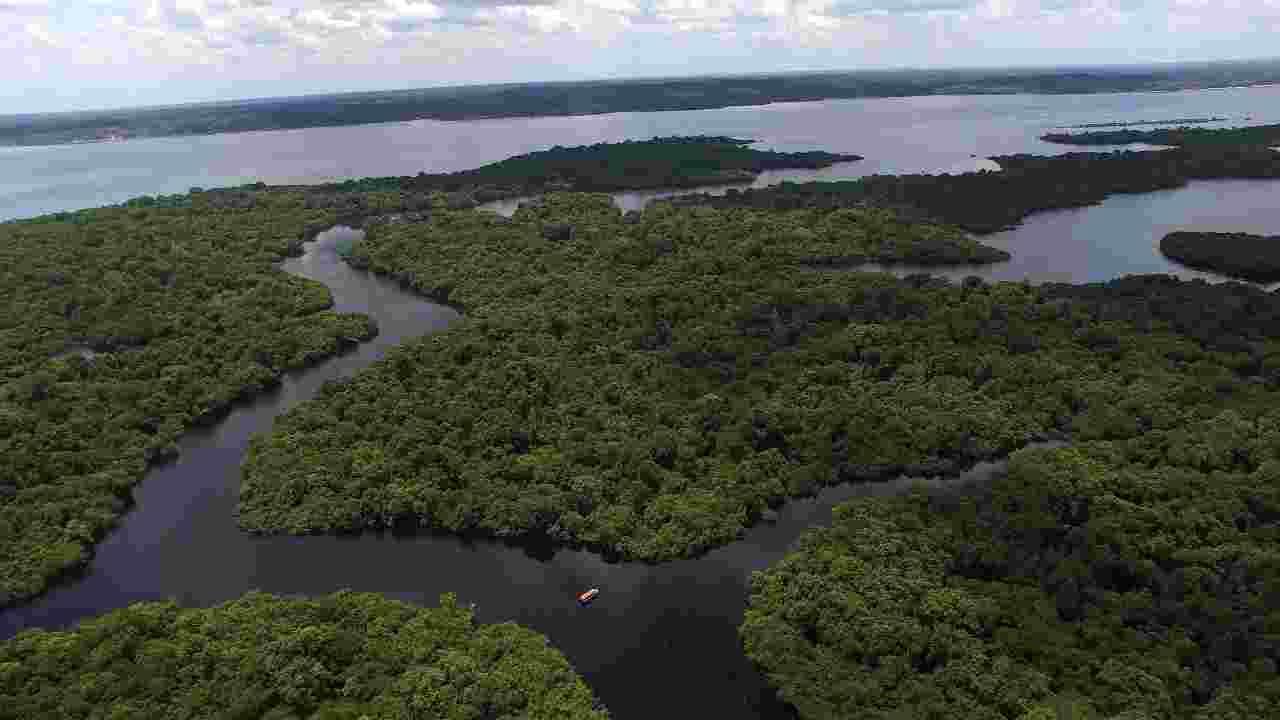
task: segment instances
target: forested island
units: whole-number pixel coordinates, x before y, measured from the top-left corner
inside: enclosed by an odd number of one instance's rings
[[[171,603],[144,603],[117,610],[66,631],[29,631],[0,644],[0,720],[120,718],[261,718],[265,720],[357,720],[364,718],[525,718],[532,720],[606,720],[609,716],[562,655],[539,634],[512,624],[476,625],[471,610],[460,606],[452,595],[443,595],[437,608],[423,608],[368,593],[342,592],[314,599],[284,599],[257,592],[213,608],[182,609]]]
[[[761,171],[779,169],[817,169],[863,159],[860,155],[822,152],[787,152],[765,151],[747,147],[754,141],[720,136],[684,136],[570,147],[561,146],[516,156],[471,170],[444,174],[367,178],[317,186],[299,186],[311,194],[328,190],[341,193],[401,191],[422,193],[440,191],[457,193],[450,200],[455,209],[463,209],[475,203],[560,190],[603,192],[686,187],[751,182]]]
[[[1071,145],[1119,145],[1137,143],[1186,147],[1209,145],[1232,146],[1271,146],[1280,145],[1280,124],[1216,129],[1189,127],[1147,130],[1094,131],[1081,133],[1048,133],[1041,136],[1043,141]]]
[[[954,225],[976,233],[990,233],[1014,227],[1031,213],[1096,204],[1116,193],[1139,193],[1181,187],[1191,180],[1233,178],[1280,179],[1280,153],[1261,146],[1216,145],[1168,150],[1070,153],[1056,156],[1013,155],[993,157],[1002,170],[938,175],[874,175],[852,181],[796,183],[788,182],[764,188],[730,189],[723,195],[700,193],[673,198],[676,204],[785,210],[803,208],[826,210],[865,206],[894,207],[901,215]]]
[[[1229,276],[1259,282],[1267,283],[1280,281],[1280,236],[1264,236],[1245,233],[1195,232],[1182,231],[1170,233],[1163,237],[1159,246],[1162,254],[1189,267],[1214,271]]]
[[[1037,93],[1151,92],[1280,83],[1280,65],[1273,60],[1148,66],[1002,69],[880,70],[618,80],[425,88],[296,97],[251,99],[172,106],[46,114],[0,116],[0,145],[38,145],[408,121],[422,119],[453,120],[704,109],[832,99],[942,95]]]

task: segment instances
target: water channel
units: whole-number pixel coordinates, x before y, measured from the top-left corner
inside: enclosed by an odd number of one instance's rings
[[[99,546],[87,573],[28,605],[0,613],[0,638],[31,627],[58,628],[136,601],[173,599],[185,606],[209,606],[257,589],[283,594],[317,595],[345,588],[377,592],[423,605],[435,605],[441,592],[455,592],[464,603],[474,603],[479,622],[514,621],[547,634],[619,719],[710,714],[719,717],[789,718],[789,714],[742,655],[736,631],[746,603],[750,573],[776,563],[805,528],[828,522],[833,505],[858,495],[900,492],[914,480],[826,489],[819,497],[794,501],[783,507],[776,522],[755,526],[742,540],[697,559],[663,564],[609,563],[588,552],[560,551],[549,557],[495,541],[465,541],[446,536],[254,537],[241,532],[233,520],[241,462],[252,434],[269,432],[274,417],[313,396],[324,381],[351,375],[407,340],[442,329],[459,317],[455,311],[408,294],[392,282],[349,267],[336,255],[335,244],[352,231],[340,228],[321,234],[302,257],[284,262],[284,270],[325,283],[332,291],[337,311],[364,312],[375,318],[381,331],[375,339],[307,371],[290,374],[276,391],[238,407],[217,426],[184,436],[179,460],[153,470],[135,491],[136,506]],[[577,607],[573,594],[596,585],[605,591],[590,609]],[[965,475],[977,480],[999,466],[984,463]]]

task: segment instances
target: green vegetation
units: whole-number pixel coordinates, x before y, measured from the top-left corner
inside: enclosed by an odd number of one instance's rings
[[[70,631],[29,631],[0,644],[0,719],[65,718],[261,718],[265,720],[413,720],[419,718],[479,718],[545,720],[605,720],[608,716],[563,656],[539,634],[511,623],[479,626],[451,594],[442,596],[439,607],[426,609],[367,593],[342,592],[313,600],[286,600],[258,592],[210,609],[181,609],[172,603],[140,603],[91,620]]]
[[[283,370],[304,366],[376,333],[368,317],[328,312],[332,299],[323,285],[284,274],[273,266],[285,256],[299,252],[305,234],[333,222],[332,211],[306,209],[301,195],[230,192],[141,200],[128,205],[0,224],[0,417],[0,606],[38,594],[55,575],[86,562],[93,544],[127,508],[130,488],[142,478],[148,464],[173,455],[179,434],[194,424],[212,422],[236,400],[276,384]]]
[[[1259,291],[1159,282],[1136,286],[1138,305],[1089,297],[1085,289],[970,283],[954,288],[927,278],[802,272],[800,260],[838,244],[862,250],[870,240],[908,247],[943,230],[903,223],[881,210],[765,212],[656,205],[641,214],[619,215],[605,197],[562,195],[517,212],[513,220],[477,213],[440,213],[425,223],[379,226],[354,250],[353,263],[398,277],[405,286],[464,307],[470,317],[447,331],[403,346],[384,360],[280,418],[272,435],[255,439],[246,460],[239,521],[251,531],[305,533],[407,524],[507,536],[533,535],[650,561],[678,557],[731,541],[769,506],[833,481],[882,478],[904,470],[939,475],[1054,432],[1103,437],[1136,430],[1113,408],[1157,408],[1215,392],[1213,382],[1234,390],[1237,372],[1273,372],[1268,339],[1280,302]],[[1219,355],[1202,350],[1217,343],[1234,350]],[[1184,368],[1165,353],[1195,360]]]
[[[749,148],[750,140],[716,136],[686,136],[556,148],[519,155],[474,169],[446,174],[419,174],[415,176],[365,178],[305,189],[312,193],[324,190],[343,192],[397,191],[422,192],[442,191],[459,193],[452,202],[456,210],[483,201],[560,190],[601,192],[751,182],[760,171],[771,169],[820,168],[839,162],[861,160],[861,156],[816,152],[773,152]]]
[[[1280,125],[1264,125],[1235,128],[1209,129],[1205,128],[1183,127],[1140,131],[1136,130],[1098,131],[1079,133],[1050,133],[1040,136],[1044,141],[1062,144],[1079,145],[1116,145],[1134,143],[1178,146],[1219,145],[1271,146],[1280,144]]]
[[[687,110],[841,98],[894,97],[948,94],[1071,93],[1163,91],[1280,82],[1280,68],[1273,60],[1185,65],[1044,69],[1007,69],[891,70],[596,81],[425,88],[86,112],[0,116],[0,144],[38,145],[120,138],[202,134],[408,121],[426,118],[441,120]]]
[[[1070,396],[1073,447],[1015,452],[1006,475],[985,484],[890,499],[857,499],[837,508],[832,527],[809,530],[786,560],[753,578],[751,604],[740,630],[747,652],[804,718],[949,718],[1051,720],[1058,718],[1259,718],[1280,713],[1279,648],[1274,629],[1280,621],[1280,413],[1275,410],[1280,394],[1280,301],[1256,288],[1234,283],[1215,286],[1154,276],[1128,278],[1103,285],[1047,285],[1037,290],[1044,311],[1056,307],[1076,329],[1072,335],[1106,370],[1077,384],[1044,383],[1028,400]]]
[[[1207,720],[1275,717],[1280,714],[1279,645],[1275,630],[1280,621],[1280,550],[1276,542],[1280,526],[1280,413],[1257,405],[1235,409],[1200,405],[1160,418],[1156,429],[1137,437],[1015,453],[1007,474],[987,486],[900,498],[853,501],[837,508],[832,527],[808,531],[791,556],[753,579],[751,604],[740,630],[747,650],[804,718],[1037,719],[1144,718]]]
[[[1160,243],[1160,251],[1167,257],[1190,267],[1215,271],[1230,276],[1265,283],[1280,281],[1280,236],[1262,236],[1243,233],[1191,232],[1173,232],[1163,237]]]
[[[825,210],[872,205],[896,208],[904,217],[921,218],[956,225],[976,233],[991,233],[1015,226],[1031,213],[1096,204],[1115,193],[1136,193],[1180,187],[1191,180],[1233,178],[1280,179],[1280,154],[1262,146],[1204,146],[1162,151],[1099,153],[1073,153],[1051,157],[1019,155],[993,157],[1003,170],[947,175],[871,176],[848,182],[783,183],[772,187],[730,191],[722,196],[695,194],[673,199],[677,204],[770,209],[811,208]]]

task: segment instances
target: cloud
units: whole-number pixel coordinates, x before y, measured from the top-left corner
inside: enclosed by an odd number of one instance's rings
[[[0,112],[32,110],[30,98],[61,94],[79,103],[164,102],[223,97],[484,82],[580,79],[594,77],[910,66],[1077,64],[1273,55],[1271,37],[1280,26],[1280,0],[0,0],[0,63],[20,69],[0,85]]]
[[[32,15],[41,14],[48,14],[52,8],[52,4],[51,0],[0,0],[0,15],[9,14],[28,14]]]
[[[831,6],[831,12],[826,13],[833,16],[846,16],[866,14],[908,14],[944,11],[970,11],[982,4],[982,0],[840,0]]]

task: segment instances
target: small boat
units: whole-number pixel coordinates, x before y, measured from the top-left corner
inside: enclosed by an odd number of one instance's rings
[[[600,593],[600,588],[592,588],[577,595],[577,600],[579,604],[584,606],[590,604]]]

